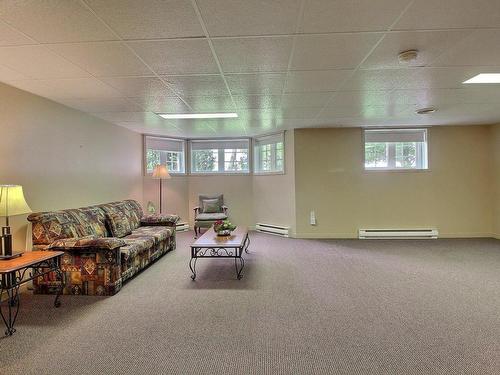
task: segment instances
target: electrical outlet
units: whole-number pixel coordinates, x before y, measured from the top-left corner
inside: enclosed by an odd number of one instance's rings
[[[310,225],[316,225],[316,220],[315,211],[311,211],[310,214]]]

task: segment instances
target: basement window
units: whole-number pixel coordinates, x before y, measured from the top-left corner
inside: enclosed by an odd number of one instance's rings
[[[428,169],[427,129],[374,129],[374,130],[364,130],[364,162],[365,170],[423,170]]]
[[[191,173],[196,174],[249,174],[249,139],[212,139],[210,140],[190,140],[191,156]]]
[[[284,173],[284,133],[279,133],[255,138],[254,143],[254,171],[256,174],[279,173]]]
[[[145,158],[146,174],[151,174],[155,166],[159,164],[166,165],[170,174],[185,174],[185,140],[160,137],[145,136]]]

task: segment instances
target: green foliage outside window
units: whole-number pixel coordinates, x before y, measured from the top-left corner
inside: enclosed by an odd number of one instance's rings
[[[210,172],[217,171],[218,167],[218,150],[197,150],[192,154],[193,158],[193,163],[192,163],[194,171],[201,172]]]

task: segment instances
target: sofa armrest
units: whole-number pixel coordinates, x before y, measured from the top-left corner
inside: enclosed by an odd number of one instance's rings
[[[175,227],[177,222],[181,218],[177,215],[165,214],[152,214],[154,215],[149,215],[142,218],[141,219],[141,226],[164,226]]]
[[[223,213],[227,214],[228,207],[224,205],[222,205],[222,207]]]
[[[70,238],[57,240],[48,246],[48,249],[75,250],[81,249],[94,250],[114,250],[126,245],[124,241],[118,238],[87,236],[88,237],[74,238]]]

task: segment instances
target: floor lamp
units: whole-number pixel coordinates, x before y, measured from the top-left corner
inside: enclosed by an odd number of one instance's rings
[[[12,216],[24,214],[32,212],[25,200],[22,187],[18,185],[0,185],[0,217],[5,217],[5,226],[2,226],[0,236],[0,259],[11,259],[19,256],[23,253],[12,254],[12,235],[9,220],[9,216]]]
[[[159,179],[159,205],[160,215],[162,212],[162,180],[165,179],[170,179],[171,177],[166,166],[167,165],[156,165],[153,170],[152,177],[155,179]]]

